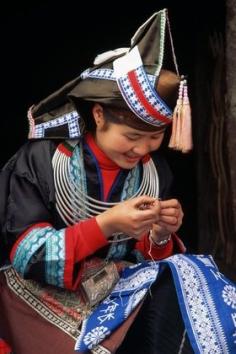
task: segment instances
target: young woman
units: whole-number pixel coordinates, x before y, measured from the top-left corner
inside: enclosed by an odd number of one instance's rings
[[[11,265],[0,273],[0,332],[17,354],[60,353],[69,353],[74,351],[100,353],[192,353],[196,348],[219,351],[224,346],[225,353],[230,348],[229,331],[224,331],[220,325],[211,287],[202,289],[200,285],[218,274],[212,261],[206,257],[184,256],[185,248],[176,234],[182,222],[183,212],[179,201],[170,197],[172,176],[166,161],[158,151],[163,139],[166,128],[172,121],[172,111],[179,92],[178,111],[183,100],[187,104],[186,88],[179,76],[163,66],[164,44],[168,23],[166,10],[162,10],[151,17],[136,33],[131,42],[131,48],[110,52],[96,59],[95,66],[29,110],[30,129],[29,140],[6,165],[8,190],[4,212],[3,228],[4,242]],[[225,310],[235,287],[224,279],[229,288],[223,288],[222,303],[227,299],[223,312],[230,318],[232,312]],[[177,123],[173,130],[181,137],[189,126],[181,115],[182,123],[185,128],[181,134]],[[218,280],[218,288],[223,285]],[[232,318],[229,326],[233,326]]]
[[[72,290],[80,289],[80,281],[86,264],[90,262],[91,267],[101,267],[99,259],[113,260],[121,267],[121,260],[135,263],[141,259],[162,259],[171,255],[175,252],[181,252],[185,249],[175,234],[182,222],[183,214],[180,203],[175,199],[168,199],[172,177],[166,162],[157,151],[163,139],[165,128],[141,130],[133,127],[137,119],[132,112],[119,110],[96,103],[93,106],[90,119],[94,119],[96,127],[94,131],[85,133],[84,138],[72,148],[67,142],[60,143],[49,140],[29,142],[20,151],[14,159],[14,170],[11,177],[11,204],[8,208],[7,223],[8,240],[12,240],[11,251],[11,260],[16,270],[26,279],[33,279],[45,284],[50,284]],[[17,337],[14,333],[10,341],[15,351],[27,353],[25,346],[29,346],[29,340],[24,340],[22,349],[17,341]],[[71,177],[78,190],[75,195],[65,187]],[[71,169],[72,176],[66,176],[62,159],[67,159]],[[148,180],[144,176],[144,169],[147,169]],[[44,289],[42,299],[49,291]],[[78,318],[74,319],[74,325],[78,325]],[[87,199],[81,188],[91,199]],[[144,192],[139,193],[141,184]],[[158,165],[158,171],[151,171]],[[47,352],[56,350],[53,346]],[[55,302],[53,294],[50,301]],[[74,221],[78,217],[82,221]],[[146,123],[141,123],[144,129]],[[102,213],[99,208],[105,209]],[[78,216],[84,213],[84,217]]]

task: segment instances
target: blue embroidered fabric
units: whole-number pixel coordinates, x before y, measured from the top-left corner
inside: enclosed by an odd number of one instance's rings
[[[64,285],[64,279],[65,257],[65,229],[56,230],[50,226],[44,227],[36,227],[28,233],[25,237],[19,244],[16,250],[15,256],[13,260],[13,265],[18,272],[22,275],[26,275],[28,268],[30,264],[33,260],[34,255],[41,247],[45,247],[45,265],[44,269],[45,273],[44,275],[47,283],[61,287],[65,286]]]
[[[89,317],[84,321],[81,332],[75,346],[75,350],[82,352],[93,349],[115,330],[129,315],[134,309],[144,298],[152,284],[158,280],[158,276],[162,267],[168,266],[171,270],[184,323],[193,349],[195,353],[212,353],[216,354],[229,353],[236,353],[236,284],[225,277],[218,269],[211,256],[205,255],[197,255],[179,254],[170,257],[164,260],[154,262],[146,261],[124,269],[121,275],[120,280],[115,287],[109,297],[102,301]]]

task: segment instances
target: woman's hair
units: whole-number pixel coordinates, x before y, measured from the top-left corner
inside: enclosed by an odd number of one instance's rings
[[[143,121],[139,118],[130,110],[109,105],[106,105],[99,103],[103,110],[104,119],[108,128],[109,123],[120,124],[124,124],[132,128],[142,131],[156,131],[163,130],[163,125],[159,128],[155,126],[149,124]],[[85,124],[85,131],[95,132],[96,128],[96,124],[92,113],[92,109],[95,103],[93,102],[88,102],[84,101],[83,103],[79,105],[79,112]]]
[[[156,126],[151,125],[145,122],[136,116],[132,111],[119,108],[110,106],[106,106],[102,105],[104,114],[105,121],[108,123],[123,124],[124,124],[132,128],[143,131],[154,131],[163,130],[163,125],[159,128]]]
[[[96,125],[93,116],[92,111],[93,105],[94,107],[95,102],[87,101],[79,99],[78,101],[74,102],[78,111],[78,112],[82,119],[85,125],[85,131],[91,132],[95,132],[96,128]]]

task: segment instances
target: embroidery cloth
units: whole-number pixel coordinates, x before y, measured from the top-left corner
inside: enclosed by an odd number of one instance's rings
[[[76,343],[75,350],[81,353],[94,348],[113,332],[130,314],[145,296],[153,283],[157,279],[164,266],[169,266],[171,270],[176,290],[181,311],[187,332],[192,346],[195,353],[213,353],[217,354],[228,353],[232,353],[236,351],[236,287],[234,283],[227,279],[224,275],[220,273],[211,256],[197,255],[174,255],[164,260],[155,262],[145,262],[124,269],[120,279],[110,296],[105,299],[83,323],[82,329]]]

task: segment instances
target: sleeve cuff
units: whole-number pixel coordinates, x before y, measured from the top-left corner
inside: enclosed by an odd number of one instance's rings
[[[174,248],[173,245],[173,241],[172,236],[169,242],[165,245],[161,247],[157,246],[152,243],[150,243],[149,237],[150,236],[146,235],[145,239],[146,244],[146,248],[148,247],[149,252],[148,253],[148,259],[152,259],[153,258],[156,260],[160,260],[168,257],[172,255],[173,253]]]
[[[137,242],[135,248],[141,252],[145,258],[145,259],[149,259],[160,260],[168,257],[176,253],[185,253],[186,249],[183,243],[180,239],[176,234],[172,234],[171,237],[170,241],[164,246],[160,247],[154,245],[150,243],[148,234],[145,234],[141,240]]]
[[[163,259],[171,255],[173,251],[173,243],[172,239],[163,247],[158,247],[150,243],[148,234],[147,234],[143,236],[141,240],[137,242],[135,248],[140,251],[143,255],[145,259],[153,259],[158,260]]]

